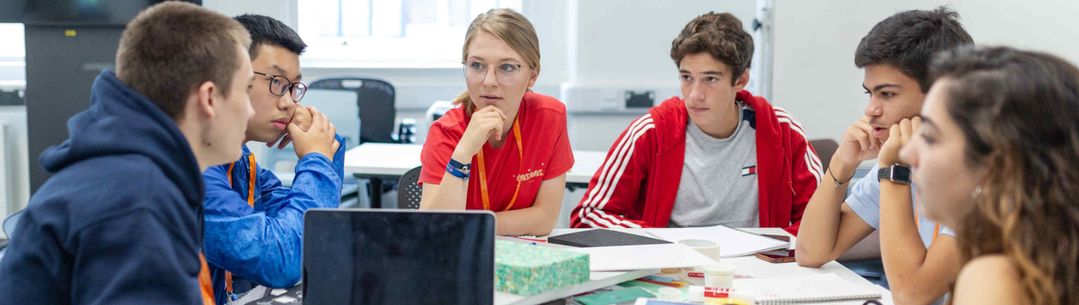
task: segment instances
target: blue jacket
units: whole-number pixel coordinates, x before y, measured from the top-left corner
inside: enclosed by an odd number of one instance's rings
[[[313,153],[303,156],[295,166],[295,177],[291,187],[284,187],[272,171],[266,169],[256,160],[256,188],[254,192],[254,207],[248,204],[250,177],[249,151],[245,146],[242,158],[233,163],[212,167],[203,173],[206,183],[205,214],[205,243],[207,260],[211,267],[215,295],[217,304],[224,304],[228,297],[225,292],[225,270],[233,273],[234,292],[243,292],[250,289],[255,284],[278,288],[288,287],[297,283],[301,277],[301,260],[304,212],[310,208],[338,208],[342,188],[345,139],[338,134],[337,139],[342,145],[331,160],[320,154]],[[231,177],[227,174],[234,163]]]
[[[200,271],[199,251],[202,244],[201,222],[203,186],[197,161],[186,139],[173,120],[149,100],[119,81],[113,72],[106,70],[99,75],[92,87],[90,108],[70,118],[67,125],[70,137],[60,145],[51,147],[40,156],[41,165],[54,174],[33,195],[19,223],[0,267],[0,304],[202,304],[197,278]]]

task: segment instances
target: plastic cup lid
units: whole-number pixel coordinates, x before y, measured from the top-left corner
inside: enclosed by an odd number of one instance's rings
[[[712,274],[733,274],[736,268],[732,265],[723,263],[714,264],[703,266],[705,273]]]

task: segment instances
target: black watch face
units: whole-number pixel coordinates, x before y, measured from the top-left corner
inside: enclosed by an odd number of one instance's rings
[[[909,168],[898,166],[892,166],[892,173],[893,181],[910,183],[911,179],[911,172]]]

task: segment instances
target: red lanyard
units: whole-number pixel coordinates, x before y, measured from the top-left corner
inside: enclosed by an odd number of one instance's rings
[[[254,205],[254,194],[256,179],[257,168],[254,154],[248,154],[249,166],[249,174],[248,195],[247,202],[252,208]],[[231,297],[233,292],[232,283],[232,276],[231,272],[226,271],[225,274],[226,294]],[[227,171],[227,175],[230,187],[232,187],[232,172],[238,161],[231,164]]]
[[[477,155],[478,160],[481,194],[481,198],[484,210],[491,210],[489,194],[487,183],[486,175],[485,160],[483,150],[482,148]],[[518,119],[515,118],[512,129],[515,139],[519,160],[519,174],[522,168],[524,163],[523,156],[522,141]],[[521,182],[517,177],[513,177],[517,182],[514,193],[509,204],[502,211],[509,211],[514,205],[518,196]]]

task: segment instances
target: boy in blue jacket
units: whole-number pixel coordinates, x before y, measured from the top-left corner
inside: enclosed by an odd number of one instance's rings
[[[224,304],[257,285],[279,288],[288,287],[298,282],[301,276],[301,258],[304,212],[310,208],[334,208],[339,205],[343,176],[344,139],[335,135],[335,128],[324,115],[313,108],[299,106],[307,87],[301,81],[299,56],[307,47],[295,32],[278,20],[260,15],[243,15],[235,17],[251,34],[252,40],[249,53],[256,78],[250,96],[256,114],[248,121],[245,141],[265,142],[270,148],[280,139],[279,149],[292,142],[299,160],[295,167],[295,177],[291,187],[284,187],[274,173],[258,163],[254,155],[244,146],[242,157],[232,163],[213,167],[203,173],[206,183],[205,247],[207,259],[211,267],[217,304]]]
[[[251,37],[237,21],[186,2],[168,2],[151,7],[134,18],[123,33],[118,47],[115,72],[104,70],[93,83],[90,108],[72,117],[67,124],[70,136],[63,144],[47,149],[39,158],[46,169],[55,174],[32,196],[0,265],[0,304],[210,304],[214,298],[210,288],[208,268],[201,252],[203,242],[202,219],[203,182],[200,173],[208,167],[233,161],[240,156],[247,119],[254,113],[247,93],[254,79],[247,50]]]

